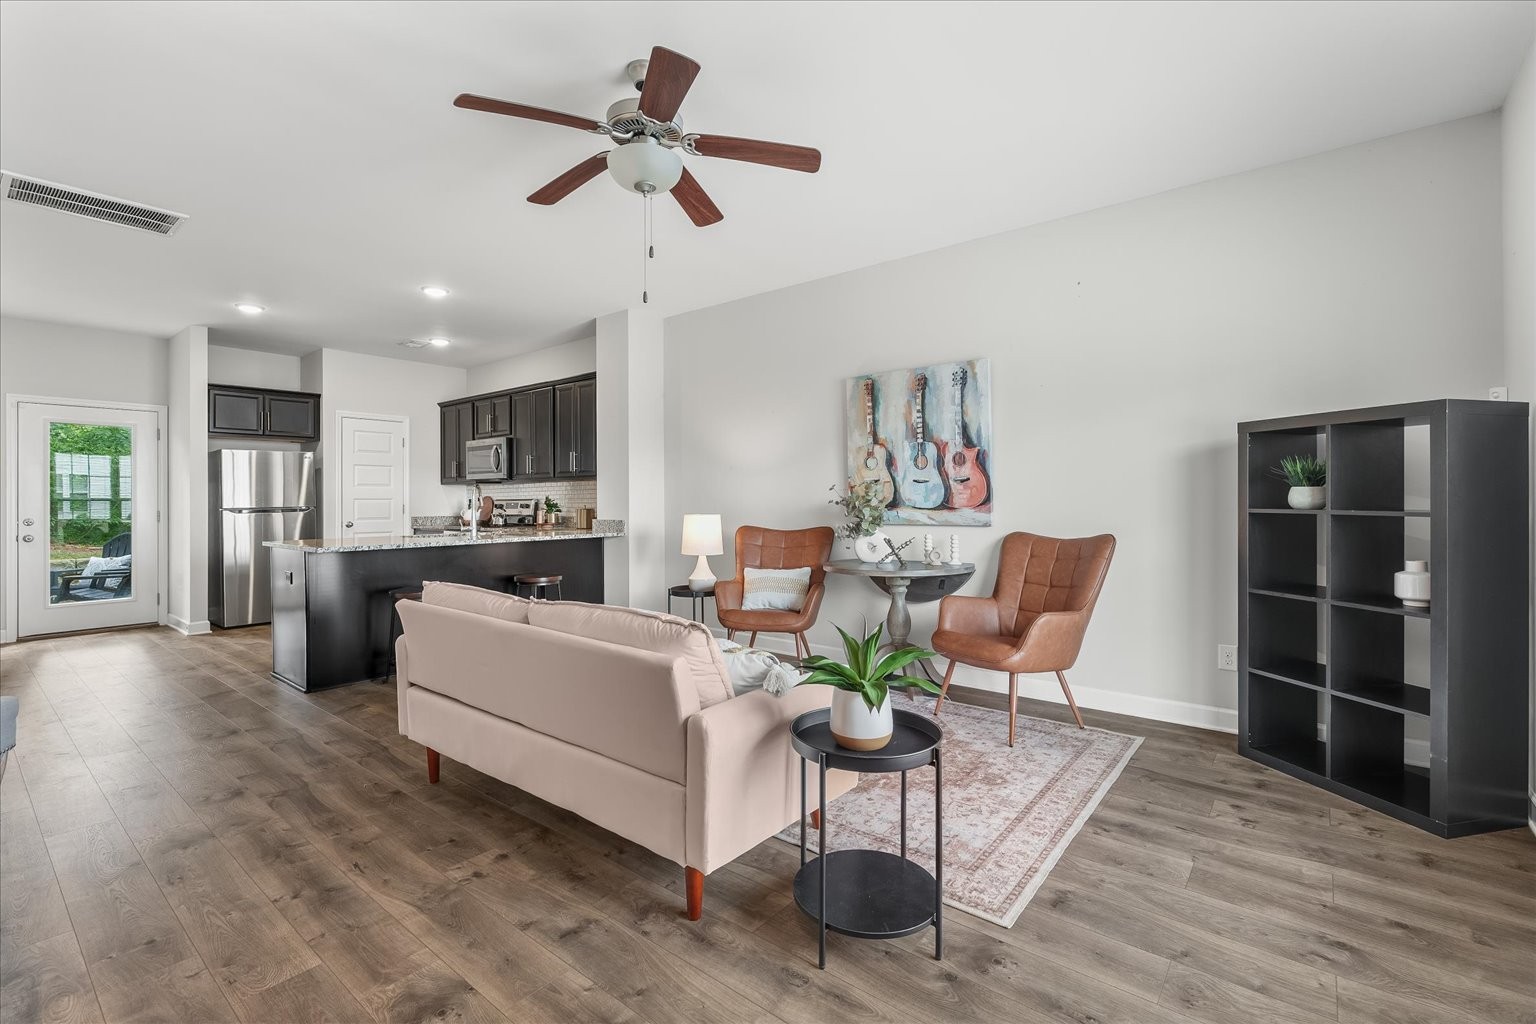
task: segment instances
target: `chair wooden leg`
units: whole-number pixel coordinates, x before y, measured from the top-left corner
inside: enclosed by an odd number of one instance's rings
[[[727,629],[726,631],[728,640],[734,641],[735,631],[734,629]]]
[[[427,771],[428,781],[431,785],[439,783],[440,767],[440,757],[439,752],[428,747],[426,751],[427,757]]]
[[[689,921],[697,921],[701,919],[704,884],[704,873],[690,866],[685,868],[685,882],[687,905],[686,916]]]
[[[1083,720],[1076,705],[1063,671],[1057,670],[1056,674],[1075,720],[1079,728],[1085,728]]]
[[[758,635],[758,631],[752,631],[747,646],[751,648],[755,647]]]
[[[800,657],[810,657],[812,653],[808,639],[803,632],[796,635],[797,639],[797,645],[803,652]]]
[[[1013,747],[1015,743],[1016,719],[1017,673],[1009,673],[1009,725],[1008,746]]]
[[[947,668],[942,682],[940,694],[937,696],[935,706],[932,713],[935,717],[938,715],[943,702],[945,698],[955,670],[957,662],[951,659]]]

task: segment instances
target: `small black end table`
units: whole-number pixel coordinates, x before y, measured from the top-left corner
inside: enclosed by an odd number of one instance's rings
[[[692,599],[692,617],[694,621],[703,622],[704,603],[706,598],[714,598],[714,589],[713,585],[703,590],[695,590],[685,583],[669,587],[667,593],[667,607],[670,615],[673,599],[686,597]]]
[[[828,707],[799,715],[791,725],[791,744],[800,757],[801,808],[800,867],[794,879],[794,896],[801,910],[818,921],[818,966],[825,970],[827,929],[858,938],[896,938],[912,934],[932,925],[935,931],[935,959],[942,959],[942,809],[941,728],[928,717],[900,709],[893,711],[894,731],[889,745],[877,751],[855,751],[838,745],[831,733]],[[865,773],[901,772],[900,856],[877,850],[827,850],[826,772],[829,768]],[[907,857],[907,771],[932,765],[935,772],[935,869],[932,874]],[[819,856],[807,863],[806,829],[807,803],[806,763],[815,761],[819,772]]]

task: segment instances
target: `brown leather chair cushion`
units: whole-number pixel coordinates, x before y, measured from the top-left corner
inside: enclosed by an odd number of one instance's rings
[[[717,583],[715,594],[717,618],[727,629],[798,633],[804,631],[815,623],[824,589],[825,572],[823,566],[830,556],[835,532],[828,526],[789,531],[753,526],[742,526],[735,534],[736,578]],[[744,585],[742,570],[747,567],[777,569],[810,567],[812,571],[805,605],[798,611],[740,610]]]

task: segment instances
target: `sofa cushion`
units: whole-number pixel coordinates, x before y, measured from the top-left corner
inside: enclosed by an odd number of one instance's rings
[[[422,602],[426,604],[450,608],[518,623],[529,623],[528,606],[534,604],[531,600],[486,589],[466,585],[436,581],[428,581],[423,584]]]
[[[527,622],[531,625],[685,659],[697,691],[701,709],[723,701],[734,695],[729,676],[711,631],[700,623],[650,610],[562,601],[529,601]]]

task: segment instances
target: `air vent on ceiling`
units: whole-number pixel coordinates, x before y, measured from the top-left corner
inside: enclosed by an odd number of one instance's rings
[[[69,214],[117,224],[162,235],[171,235],[187,217],[183,214],[145,206],[120,199],[37,179],[27,178],[0,170],[0,192],[6,199],[54,209]]]

